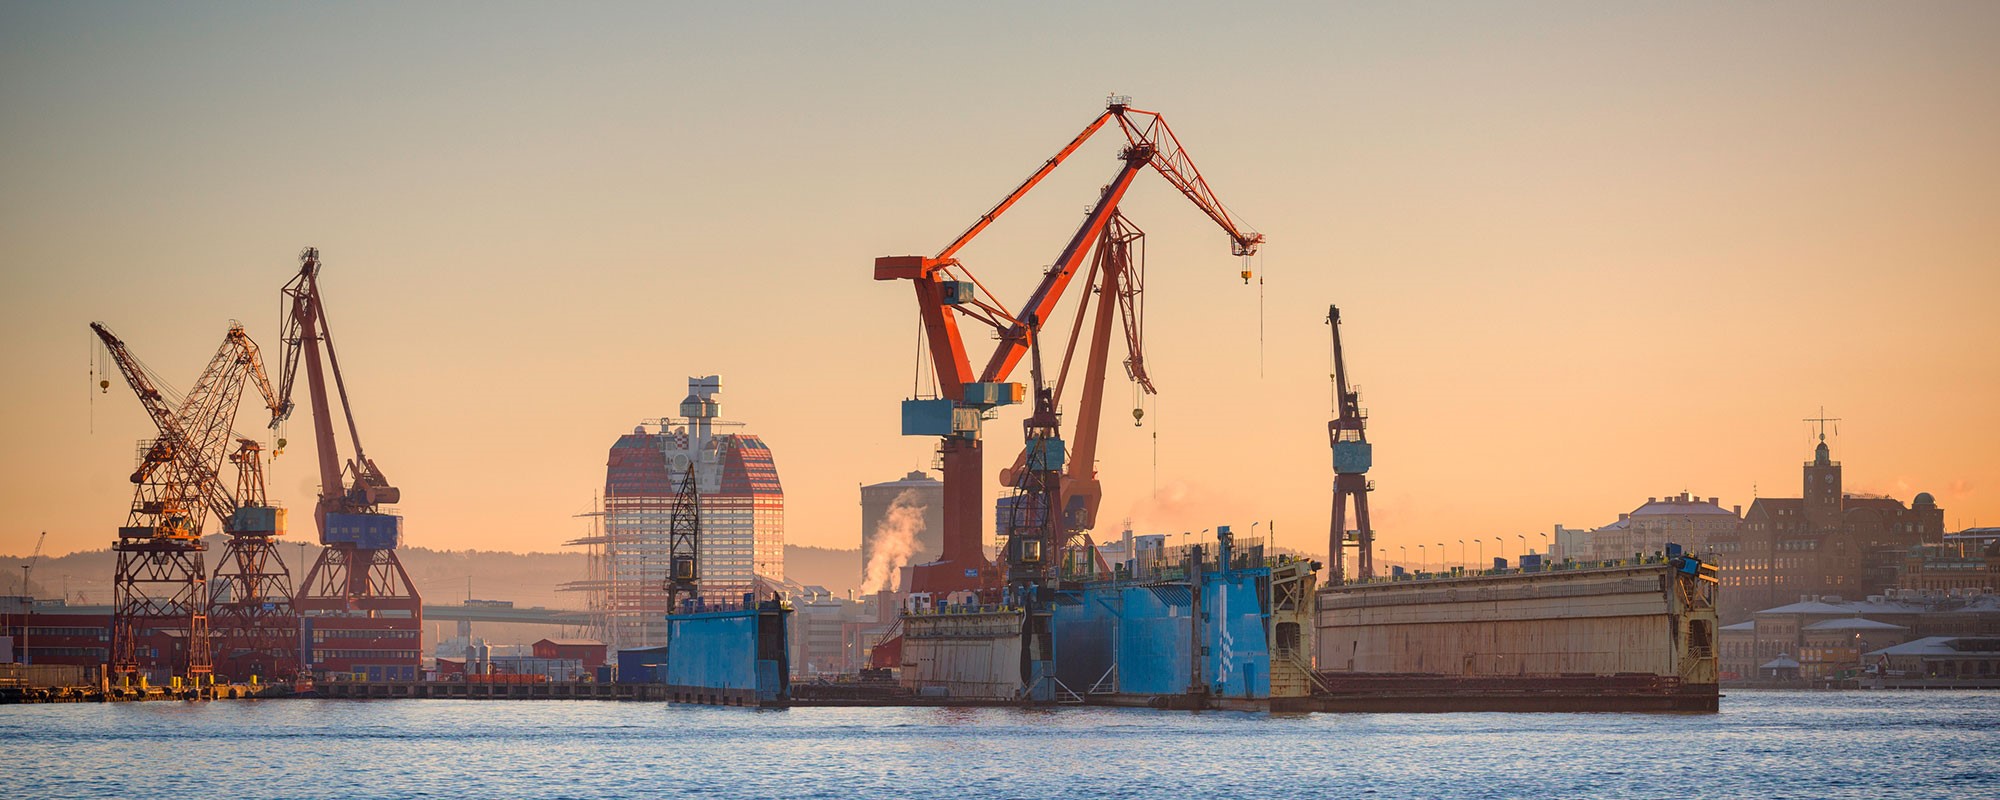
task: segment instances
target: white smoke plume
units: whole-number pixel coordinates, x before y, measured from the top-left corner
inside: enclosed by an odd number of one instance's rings
[[[926,529],[924,517],[926,506],[920,504],[916,490],[905,490],[895,498],[883,519],[877,525],[872,542],[872,550],[864,571],[861,593],[867,595],[892,587],[900,568],[908,565],[918,546],[918,535]]]

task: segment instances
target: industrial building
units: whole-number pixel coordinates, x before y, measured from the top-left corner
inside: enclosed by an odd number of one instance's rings
[[[861,516],[861,563],[865,585],[870,589],[897,588],[902,578],[894,573],[911,564],[930,563],[942,554],[944,518],[943,483],[921,470],[914,470],[898,480],[862,486],[860,490]],[[890,543],[877,564],[878,541]]]
[[[709,602],[740,601],[743,594],[757,591],[760,582],[777,586],[783,582],[784,495],[771,450],[759,437],[739,430],[743,424],[720,419],[719,376],[691,377],[679,416],[647,421],[613,443],[607,460],[601,532],[568,543],[592,548],[592,579],[574,587],[588,590],[595,634],[615,651],[666,643],[667,596],[662,588],[669,572],[671,511],[685,478],[692,470],[699,495],[700,530],[699,571],[702,597]]]

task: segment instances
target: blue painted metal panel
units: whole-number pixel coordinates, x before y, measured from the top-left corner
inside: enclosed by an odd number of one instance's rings
[[[1195,653],[1191,587],[1185,583],[1136,585],[1101,582],[1064,594],[1053,612],[1059,678],[1073,690],[1084,691],[1099,680],[1112,663],[1116,664],[1116,690],[1129,695],[1179,695],[1188,693]],[[1266,698],[1270,696],[1271,655],[1267,638],[1268,610],[1258,588],[1269,570],[1251,569],[1203,575],[1200,640],[1207,653],[1202,655],[1202,680],[1211,694],[1231,698]]]
[[[720,690],[755,690],[759,689],[757,649],[758,613],[755,609],[745,611],[700,613],[668,616],[670,642],[663,682],[673,686],[684,686]]]
[[[330,513],[326,516],[326,529],[322,539],[323,544],[350,544],[363,549],[397,549],[402,541],[402,519],[399,515],[381,514],[356,514]]]
[[[1066,449],[1063,440],[1058,438],[1036,440],[1029,452],[1029,469],[1035,471],[1062,471],[1066,454]]]
[[[1083,692],[1096,684],[1114,664],[1119,605],[1117,592],[1100,590],[1062,592],[1058,597],[1052,621],[1058,679],[1074,691]]]
[[[659,669],[665,666],[668,648],[664,646],[657,647],[624,649],[617,652],[618,671],[616,678],[618,683],[660,683]]]
[[[1123,610],[1118,638],[1118,684],[1120,692],[1132,694],[1181,694],[1187,691],[1191,672],[1190,645],[1192,634],[1186,587],[1176,587],[1180,592],[1158,591],[1148,587],[1126,587],[1121,590]]]
[[[1372,443],[1357,441],[1335,441],[1332,448],[1335,472],[1345,474],[1366,473],[1372,465]]]
[[[769,659],[756,661],[757,677],[757,695],[760,702],[771,702],[782,699],[785,695],[779,662]]]
[[[952,434],[953,404],[949,399],[931,399],[925,400],[914,399],[902,401],[902,436],[947,436]]]
[[[1203,575],[1204,637],[1208,650],[1203,675],[1213,695],[1238,698],[1263,698],[1269,696],[1270,657],[1266,636],[1266,615],[1257,588],[1260,570]]]

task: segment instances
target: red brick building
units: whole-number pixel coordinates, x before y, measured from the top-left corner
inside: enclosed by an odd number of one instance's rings
[[[1827,444],[1820,442],[1812,460],[1804,463],[1802,498],[1756,498],[1738,531],[1711,538],[1710,545],[1720,565],[1719,615],[1726,622],[1744,620],[1754,611],[1797,601],[1803,596],[1837,595],[1851,600],[1879,594],[1897,585],[1898,574],[1911,547],[1940,542],[1945,530],[1943,513],[1929,493],[1919,493],[1908,507],[1896,499],[1844,493],[1841,462],[1831,460]]]
[[[545,639],[535,642],[532,646],[534,657],[541,659],[571,659],[580,661],[587,672],[606,664],[606,644],[595,640],[575,639]]]

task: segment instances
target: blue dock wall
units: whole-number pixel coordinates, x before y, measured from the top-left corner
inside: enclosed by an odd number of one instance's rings
[[[669,617],[669,648],[664,682],[670,685],[688,686],[722,690],[754,690],[758,687],[757,646],[758,611],[719,612]]]
[[[1203,677],[1212,695],[1235,698],[1266,698],[1270,696],[1270,655],[1266,632],[1268,619],[1267,601],[1257,589],[1266,570],[1241,570],[1203,576],[1204,638],[1208,647],[1208,655],[1204,664]]]
[[[1194,657],[1193,591],[1186,583],[1123,584],[1107,582],[1064,593],[1056,606],[1053,620],[1059,678],[1074,691],[1084,692],[1097,683],[1115,662],[1117,693],[1132,695],[1182,695],[1189,692]],[[1202,661],[1202,683],[1213,696],[1253,699],[1271,696],[1271,656],[1267,639],[1268,599],[1259,588],[1269,576],[1267,568],[1203,574],[1201,638],[1207,652]]]

